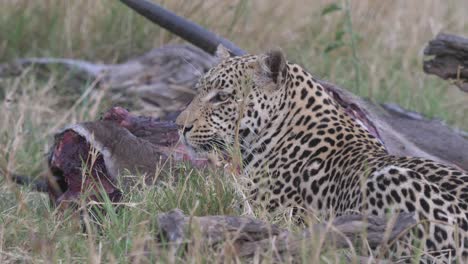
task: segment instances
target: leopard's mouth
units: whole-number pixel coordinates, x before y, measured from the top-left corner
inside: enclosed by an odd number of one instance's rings
[[[220,153],[227,154],[229,148],[225,141],[219,137],[215,136],[209,139],[202,142],[198,141],[192,142],[186,138],[186,135],[184,135],[180,134],[181,143],[185,145],[193,154],[199,155],[203,155],[212,152],[216,152]]]
[[[206,142],[198,144],[197,146],[189,145],[188,146],[194,150],[197,154],[205,154],[213,152],[223,153],[227,153],[227,149],[228,149],[224,143],[218,140],[211,140]]]

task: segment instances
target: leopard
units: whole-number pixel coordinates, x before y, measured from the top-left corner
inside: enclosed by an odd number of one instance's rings
[[[428,252],[432,260],[446,263],[455,259],[468,260],[468,173],[457,167],[423,158],[390,155],[382,142],[363,125],[356,121],[320,82],[301,65],[287,61],[282,50],[273,50],[256,55],[232,56],[229,50],[220,45],[216,50],[217,63],[200,77],[195,87],[197,92],[193,99],[177,118],[176,122],[182,142],[196,153],[207,153],[216,149],[226,150],[237,144],[240,148],[242,163],[242,176],[250,180],[251,200],[265,203],[268,209],[274,211],[280,208],[299,208],[321,212],[332,212],[337,216],[353,212],[386,217],[393,212],[413,213],[418,224],[392,246],[391,252],[410,256],[420,250]]]

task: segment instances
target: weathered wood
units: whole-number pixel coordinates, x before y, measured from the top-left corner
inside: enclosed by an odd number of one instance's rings
[[[46,67],[60,65],[73,71],[75,79],[86,80],[99,80],[99,87],[106,87],[108,91],[107,96],[113,104],[131,108],[133,112],[150,115],[156,117],[167,118],[167,115],[172,115],[188,104],[196,92],[193,88],[195,83],[203,73],[213,66],[215,58],[200,49],[190,45],[170,45],[154,49],[140,56],[119,64],[96,64],[81,60],[57,58],[26,58],[18,59],[10,63],[0,64],[0,78],[6,78],[20,75],[24,69],[33,65]],[[74,81],[75,86],[81,87],[84,83]],[[68,90],[73,85],[67,85]]]
[[[424,54],[430,56],[435,56],[431,59],[424,61],[423,68],[426,73],[430,74],[434,74],[445,80],[450,80],[464,92],[468,92],[468,39],[460,36],[441,33],[436,36],[436,38],[430,41],[424,50]]]
[[[276,226],[259,220],[246,217],[228,216],[213,216],[193,217],[185,216],[180,210],[176,209],[158,216],[160,234],[165,240],[179,246],[191,240],[190,231],[195,228],[200,232],[203,243],[207,246],[214,246],[227,240],[234,245],[234,254],[239,257],[252,257],[258,253],[267,252],[273,248],[280,258],[284,255],[299,255],[304,245],[311,245],[320,240],[322,244],[316,246],[339,248],[348,248],[365,239],[371,248],[384,247],[402,235],[416,224],[413,213],[404,213],[397,215],[390,219],[386,219],[374,216],[352,215],[339,216],[329,223],[315,224],[299,233],[294,233]]]

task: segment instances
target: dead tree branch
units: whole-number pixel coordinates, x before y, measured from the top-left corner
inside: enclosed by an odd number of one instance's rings
[[[215,53],[217,45],[221,44],[228,48],[232,53],[234,55],[244,55],[246,52],[227,39],[225,39],[188,20],[178,16],[172,12],[159,6],[158,4],[150,2],[146,0],[120,0],[125,4],[143,16],[162,27],[175,34],[211,54]]]
[[[324,247],[331,246],[335,248],[349,248],[366,238],[371,248],[375,248],[379,246],[384,246],[398,238],[416,223],[413,213],[404,213],[397,215],[392,219],[386,219],[375,216],[349,215],[337,217],[330,223],[315,224],[299,233],[294,233],[263,221],[246,217],[224,216],[213,216],[193,217],[185,216],[178,208],[158,216],[160,235],[167,241],[179,245],[191,240],[189,232],[193,228],[197,228],[201,233],[201,237],[205,246],[214,246],[228,239],[234,246],[234,252],[229,252],[239,257],[252,257],[256,254],[275,249],[280,258],[285,255],[292,256],[299,254],[305,245],[312,245],[316,241],[321,240]]]
[[[436,38],[430,41],[424,50],[424,54],[430,56],[435,56],[431,59],[424,61],[423,68],[426,73],[430,74],[434,74],[445,80],[452,80],[456,86],[458,86],[463,92],[468,92],[468,38],[449,34],[439,33]]]

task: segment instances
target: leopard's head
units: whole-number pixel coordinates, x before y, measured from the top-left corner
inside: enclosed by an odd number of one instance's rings
[[[276,110],[283,97],[288,67],[282,51],[273,51],[260,55],[248,55],[237,57],[231,57],[228,51],[223,46],[219,46],[216,53],[220,63],[201,77],[196,86],[198,93],[192,101],[176,120],[182,140],[187,145],[197,152],[207,152],[214,148],[223,149],[233,145],[238,135],[241,141],[247,138],[253,139],[255,135],[262,131]]]

